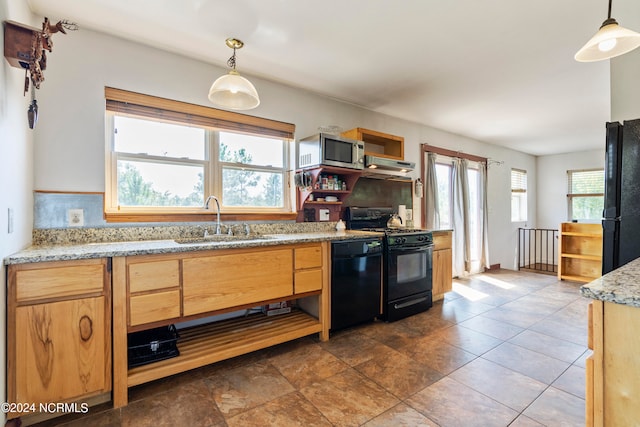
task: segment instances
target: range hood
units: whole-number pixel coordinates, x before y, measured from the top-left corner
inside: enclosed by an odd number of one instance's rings
[[[390,159],[376,156],[366,155],[365,158],[365,168],[363,171],[363,176],[370,178],[395,180],[406,181],[411,181],[411,179],[408,175],[415,167],[415,163]]]

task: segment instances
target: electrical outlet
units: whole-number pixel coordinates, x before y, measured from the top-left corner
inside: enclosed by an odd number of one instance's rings
[[[67,215],[68,225],[71,227],[76,227],[83,226],[84,224],[84,213],[83,209],[70,209],[67,211]]]
[[[8,234],[9,234],[13,233],[14,229],[14,215],[13,210],[12,208],[8,208],[8,226],[7,230]]]

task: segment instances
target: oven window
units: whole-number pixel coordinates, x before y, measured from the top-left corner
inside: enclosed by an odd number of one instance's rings
[[[352,163],[352,158],[353,144],[331,139],[326,137],[325,142],[325,158],[329,160],[341,162]]]
[[[424,252],[419,253],[415,253],[402,255],[398,255],[397,260],[397,282],[398,284],[410,282],[422,279],[427,276],[427,257]]]

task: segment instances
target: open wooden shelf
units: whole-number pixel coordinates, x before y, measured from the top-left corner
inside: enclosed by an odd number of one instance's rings
[[[564,258],[571,258],[578,259],[591,260],[600,262],[602,258],[601,256],[595,255],[587,255],[579,254],[567,253],[563,253],[560,255]]]
[[[602,228],[601,224],[593,223],[562,223],[560,227],[558,274],[558,279],[587,283],[601,276],[602,254]]]
[[[238,318],[221,321],[179,330],[178,348],[180,353],[178,357],[172,358],[133,368],[128,371],[128,387],[133,386],[247,353],[316,333],[321,332],[322,326],[319,320],[299,310],[294,310],[290,313],[270,317],[260,313]]]

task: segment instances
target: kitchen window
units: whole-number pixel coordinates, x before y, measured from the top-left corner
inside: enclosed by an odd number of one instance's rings
[[[515,169],[511,169],[511,222],[523,222],[527,221],[527,173],[525,170]]]
[[[292,212],[289,184],[289,148],[293,135],[293,125],[200,106],[113,89],[106,87],[107,111],[107,154],[105,208],[107,221],[146,221],[203,220],[202,215],[210,216],[211,212],[203,209],[205,199],[210,195],[216,195],[220,201],[222,214],[233,219],[287,219],[296,215]]]
[[[601,220],[604,207],[604,169],[592,169],[590,170],[571,170],[567,171],[568,177],[568,192],[567,196],[568,202],[568,220]]]

